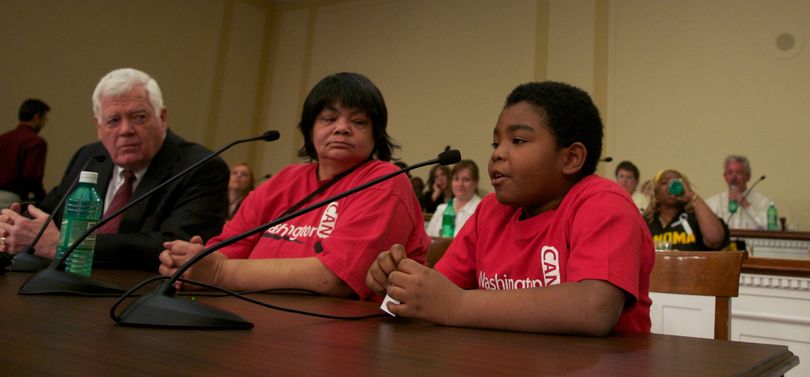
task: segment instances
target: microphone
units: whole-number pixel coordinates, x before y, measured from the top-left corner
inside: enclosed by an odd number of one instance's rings
[[[69,195],[73,190],[78,181],[80,175],[77,175],[58,202],[53,209],[46,220],[28,247],[23,251],[19,253],[13,258],[12,263],[8,268],[9,271],[22,272],[36,272],[46,267],[51,263],[51,259],[35,255],[35,245],[42,236],[50,223],[54,215],[62,206]],[[107,159],[104,155],[95,155],[85,163],[79,171],[85,171],[91,162],[101,163]]]
[[[269,130],[260,136],[242,139],[232,142],[186,168],[139,197],[130,201],[125,205],[117,210],[105,216],[76,239],[64,253],[61,259],[54,259],[47,268],[34,275],[23,284],[17,292],[21,294],[71,294],[88,295],[111,294],[123,294],[124,290],[111,284],[99,281],[77,274],[70,273],[65,271],[65,262],[75,249],[91,234],[100,227],[136,204],[142,201],[164,187],[185,175],[195,168],[208,161],[235,145],[258,140],[271,141],[277,140],[280,136],[279,131]]]
[[[599,161],[607,163],[612,162],[613,158],[610,156],[606,156],[608,157],[605,157],[599,160]]]
[[[751,186],[745,192],[743,196],[743,202],[747,197],[757,185],[761,182],[766,179],[766,175],[761,175]],[[733,217],[739,211],[735,211],[731,213],[729,217],[726,220],[727,225]]]
[[[449,165],[460,161],[461,155],[458,150],[447,150],[439,154],[437,158],[410,166],[382,176],[344,192],[278,218],[270,222],[229,238],[202,250],[188,260],[167,280],[160,283],[153,292],[141,297],[125,309],[120,316],[115,316],[114,309],[127,295],[121,297],[111,311],[111,317],[117,324],[125,326],[145,326],[171,328],[199,328],[244,329],[253,328],[252,323],[233,313],[192,301],[180,299],[173,297],[175,292],[174,283],[181,278],[183,273],[200,260],[215,251],[284,222],[380,183],[398,175],[423,166],[435,164]]]
[[[761,175],[755,182],[744,194],[743,199],[747,198],[747,197],[758,184],[762,181],[766,179],[766,177],[765,175]]]

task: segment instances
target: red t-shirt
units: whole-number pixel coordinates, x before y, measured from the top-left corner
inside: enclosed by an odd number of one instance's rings
[[[408,257],[423,263],[430,241],[425,232],[421,210],[411,185],[404,173],[381,183],[268,229],[264,233],[249,237],[220,250],[228,258],[294,258],[315,256],[328,268],[351,287],[362,300],[374,296],[365,284],[365,276],[371,264],[379,253],[399,242],[409,251]],[[248,195],[233,219],[226,224],[221,234],[207,242],[208,246],[281,217],[283,213],[327,181],[317,181],[317,163],[288,166]],[[364,164],[306,203],[301,209],[397,170],[395,166],[387,162],[373,160]]]
[[[650,319],[649,276],[654,264],[654,247],[649,230],[629,195],[612,181],[596,176],[588,176],[573,186],[557,209],[548,211],[528,219],[520,220],[522,209],[500,204],[492,194],[484,198],[473,216],[464,226],[435,268],[462,288],[499,290],[537,287],[593,279],[607,281],[625,291],[628,298],[622,314],[614,330],[650,332]]]

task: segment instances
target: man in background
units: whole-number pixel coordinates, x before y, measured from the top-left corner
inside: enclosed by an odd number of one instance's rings
[[[35,248],[37,255],[54,259],[63,210],[55,206],[63,196],[69,195],[68,189],[82,170],[98,171],[97,191],[104,202],[105,216],[152,189],[210,154],[209,150],[183,139],[168,128],[167,112],[158,83],[145,73],[134,69],[125,68],[112,71],[100,80],[92,97],[95,122],[99,141],[80,148],[69,163],[61,183],[47,195],[40,208],[29,206],[30,219],[19,215],[20,207],[17,203],[0,213],[0,251],[19,252],[28,246],[50,212],[55,211],[54,222],[50,224]],[[227,213],[227,189],[229,170],[222,158],[217,157],[171,183],[99,228],[95,248],[94,264],[140,269],[156,272],[159,264],[158,256],[163,249],[163,242],[178,239],[188,240],[195,234],[207,239],[220,232]],[[104,162],[93,161],[95,156],[105,156]]]
[[[27,99],[22,103],[18,114],[19,124],[16,129],[0,135],[0,208],[7,208],[11,203],[30,200],[41,201],[45,195],[43,184],[44,169],[47,150],[47,142],[38,134],[47,122],[47,114],[51,108],[44,102],[37,99]]]
[[[715,214],[726,222],[731,229],[746,229],[763,230],[767,229],[767,210],[771,199],[755,191],[746,193],[751,175],[751,167],[747,157],[740,155],[730,155],[725,158],[723,176],[728,186],[728,190],[709,197],[706,202]]]
[[[636,206],[640,212],[644,211],[649,203],[649,199],[647,195],[641,191],[636,190],[639,184],[640,172],[636,165],[629,161],[621,161],[615,169],[615,177],[616,181],[621,187],[625,189],[632,198]]]

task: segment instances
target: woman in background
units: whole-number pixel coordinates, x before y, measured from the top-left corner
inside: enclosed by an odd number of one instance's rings
[[[442,165],[435,165],[430,171],[430,173],[427,184],[428,190],[424,194],[420,203],[422,208],[422,211],[426,213],[434,213],[438,205],[447,202],[453,195],[449,184],[450,174],[450,169]]]
[[[245,197],[253,190],[255,181],[252,171],[246,163],[242,162],[232,166],[230,170],[230,180],[228,186],[228,193],[229,203],[227,220],[232,219]]]
[[[440,236],[442,224],[443,215],[449,205],[455,210],[455,224],[453,236],[455,236],[474,212],[481,199],[478,195],[479,169],[475,163],[471,160],[462,160],[453,166],[452,173],[452,181],[451,186],[454,197],[447,202],[437,206],[436,211],[429,224],[427,230],[428,235],[434,237]]]
[[[724,248],[729,242],[729,233],[726,224],[716,216],[698,194],[693,191],[687,177],[672,168],[658,172],[653,180],[654,193],[644,215],[657,249],[671,249],[683,251],[697,251],[718,250]],[[669,189],[676,179],[683,188]]]

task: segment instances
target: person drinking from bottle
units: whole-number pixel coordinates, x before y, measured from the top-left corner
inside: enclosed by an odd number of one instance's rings
[[[767,212],[771,199],[757,191],[752,191],[748,184],[751,177],[751,167],[747,157],[739,155],[728,155],[724,162],[723,176],[728,186],[728,190],[716,194],[706,199],[706,203],[714,213],[728,223],[730,229],[742,229],[765,230],[768,224]]]
[[[693,190],[687,177],[675,169],[666,169],[657,173],[653,180],[654,194],[644,214],[645,219],[658,249],[671,249],[683,251],[697,251],[718,250],[724,248],[729,242],[729,233],[726,224],[716,216],[698,194]]]

